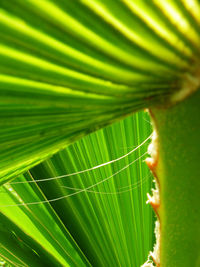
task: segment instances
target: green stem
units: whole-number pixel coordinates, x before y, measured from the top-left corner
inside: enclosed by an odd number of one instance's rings
[[[196,267],[200,266],[200,89],[182,102],[170,108],[159,108],[151,110],[151,114],[153,119],[158,136],[157,141],[157,153],[156,165],[152,168],[158,179],[160,195],[160,204],[157,211],[160,221],[160,232],[161,236],[160,247],[160,267]]]

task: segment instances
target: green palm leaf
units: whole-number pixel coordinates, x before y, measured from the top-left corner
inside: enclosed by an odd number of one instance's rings
[[[198,1],[178,1],[88,0],[72,1],[56,0],[1,0],[0,5],[0,167],[1,200],[0,207],[0,226],[1,238],[0,255],[12,266],[141,266],[152,248],[154,237],[152,229],[154,221],[150,208],[146,204],[146,194],[152,186],[149,172],[144,163],[147,142],[134,152],[123,158],[100,168],[70,176],[66,175],[117,159],[145,140],[151,132],[148,115],[142,112],[102,130],[98,130],[125,117],[136,111],[166,102],[170,103],[174,93],[188,85],[195,90],[199,83],[195,78],[200,52],[199,16],[200,6]],[[54,179],[47,179],[62,176]]]
[[[41,1],[31,0],[27,1],[19,0],[6,1],[2,0],[0,7],[0,26],[1,30],[0,65],[1,127],[0,174],[2,183],[16,176],[81,137],[91,132],[131,113],[136,110],[149,106],[156,101],[169,96],[171,92],[180,87],[179,81],[199,53],[197,49],[199,37],[197,30],[198,23],[193,16],[195,10],[189,7],[187,3],[181,7],[176,1],[169,3],[152,2],[148,4],[142,1]],[[174,13],[183,19],[180,21],[174,17]],[[197,51],[195,58],[192,51]]]
[[[92,266],[114,266],[120,264],[131,266],[138,266],[144,262],[153,244],[153,216],[150,207],[146,205],[146,194],[152,186],[151,178],[147,167],[144,162],[148,141],[129,155],[117,161],[90,171],[71,176],[66,175],[115,159],[121,156],[135,148],[151,134],[148,114],[140,113],[121,122],[97,132],[84,138],[33,169],[28,173],[16,179],[9,185],[3,185],[1,192],[1,209],[3,226],[10,220],[16,237],[9,247],[13,254],[24,260],[26,265],[39,266],[48,259],[50,265],[79,266],[88,265],[80,252],[80,248]],[[15,250],[16,240],[24,245],[19,252]],[[4,241],[1,237],[2,254],[5,255],[3,249],[6,245],[6,236]],[[33,255],[27,256],[27,245]],[[8,235],[13,235],[11,229],[7,227]],[[67,231],[71,233],[79,248],[72,239]],[[65,175],[55,179],[47,179],[51,177],[55,177]],[[137,130],[130,132],[130,128]]]

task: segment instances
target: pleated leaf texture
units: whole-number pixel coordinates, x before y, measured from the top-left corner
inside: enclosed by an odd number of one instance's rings
[[[148,114],[143,112],[124,118],[136,111],[162,103],[170,98],[173,93],[181,88],[186,76],[190,79],[198,64],[200,51],[199,43],[200,5],[198,0],[149,1],[115,0],[0,0],[0,169],[0,257],[11,266],[90,266],[109,267],[118,266],[137,267],[144,263],[154,243],[154,217],[150,208],[146,203],[146,195],[152,186],[152,180],[144,161],[151,133]],[[125,120],[113,124],[120,119]],[[98,130],[110,124],[111,126]]]
[[[87,134],[116,121],[138,110],[162,101],[170,96],[174,91],[179,89],[182,77],[193,70],[199,59],[199,28],[200,20],[199,16],[200,8],[199,2],[194,0],[155,1],[111,0],[82,0],[78,1],[64,0],[8,0],[0,0],[0,134],[0,179],[1,185],[27,170]]]
[[[138,267],[146,261],[148,253],[152,249],[154,241],[153,229],[154,225],[154,218],[150,205],[146,205],[146,195],[152,186],[152,178],[144,161],[151,131],[148,114],[142,112],[97,132],[89,135],[22,175],[10,182],[0,187],[0,255],[12,266],[28,266],[32,267],[47,266],[100,266],[123,266]]]

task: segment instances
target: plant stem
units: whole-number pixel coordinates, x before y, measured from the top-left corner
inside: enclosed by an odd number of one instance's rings
[[[160,222],[160,232],[161,236],[160,245],[160,267],[196,267],[200,266],[200,90],[199,90],[180,103],[174,106],[166,108],[157,108],[150,111],[158,135],[157,142],[157,159],[154,159],[154,164],[151,168],[157,177],[159,185],[160,199],[160,203],[157,211]]]

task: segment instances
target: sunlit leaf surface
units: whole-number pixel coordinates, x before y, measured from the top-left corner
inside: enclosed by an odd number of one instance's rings
[[[0,151],[0,180],[2,184],[6,181],[22,173],[51,155],[78,139],[137,110],[147,107],[168,97],[171,93],[180,88],[180,79],[197,64],[199,56],[199,19],[197,15],[199,8],[198,1],[147,1],[120,0],[81,0],[77,1],[65,0],[9,0],[1,0],[0,5],[0,137],[1,144]]]
[[[60,264],[72,266],[83,266],[89,264],[93,266],[140,266],[145,260],[153,244],[153,216],[149,205],[144,204],[147,199],[146,194],[152,186],[152,178],[144,161],[151,131],[151,127],[147,113],[142,112],[110,127],[101,130],[82,139],[33,169],[29,172],[1,188],[1,204],[0,208],[2,215],[1,221],[5,225],[10,219],[14,228],[13,233],[8,232],[6,236],[13,236],[9,245],[10,250],[19,258],[24,260],[26,264],[33,259],[33,265],[40,259],[37,267],[48,259],[50,264]],[[20,251],[13,251],[13,246],[20,240],[23,245]],[[6,246],[6,240],[1,239],[2,245]],[[30,249],[27,256],[26,249]],[[75,175],[70,175],[78,172],[82,172]],[[83,258],[83,253],[87,259]],[[129,155],[125,156],[129,151]]]
[[[199,62],[200,22],[200,5],[198,0],[166,0],[160,1],[124,0],[0,0],[0,185],[0,257],[12,266],[111,266],[139,267],[145,260],[154,243],[153,229],[154,225],[152,211],[146,203],[146,194],[152,186],[152,179],[144,162],[151,133],[151,127],[147,113],[142,112],[118,122],[134,112],[170,99],[171,95],[185,85],[182,80],[195,84],[196,80],[192,76]],[[113,126],[100,129],[110,124]]]

